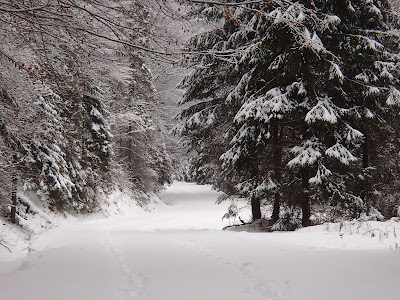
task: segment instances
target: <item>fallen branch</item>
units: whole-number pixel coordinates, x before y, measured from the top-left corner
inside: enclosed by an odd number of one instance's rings
[[[11,254],[13,252],[5,245],[1,242],[0,241],[0,245],[7,249]]]

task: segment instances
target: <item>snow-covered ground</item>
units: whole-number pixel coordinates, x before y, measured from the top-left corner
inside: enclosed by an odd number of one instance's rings
[[[133,206],[124,216],[112,216],[106,219],[88,220],[60,226],[32,238],[30,248],[35,250],[23,258],[5,253],[6,249],[0,249],[0,299],[74,299],[97,300],[108,299],[196,300],[319,299],[400,299],[400,251],[384,250],[390,248],[395,249],[400,227],[396,219],[383,223],[352,223],[324,225],[286,233],[255,233],[224,231],[220,230],[227,223],[221,219],[229,204],[214,205],[218,194],[209,187],[186,183],[176,183],[161,194],[161,198],[165,204],[148,213]]]

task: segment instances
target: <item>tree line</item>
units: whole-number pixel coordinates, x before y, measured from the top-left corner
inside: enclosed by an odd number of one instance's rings
[[[55,210],[93,211],[97,209],[99,196],[121,186],[145,193],[156,191],[171,180],[175,166],[157,111],[167,104],[158,102],[151,72],[146,65],[146,61],[176,62],[176,55],[180,55],[184,66],[193,71],[179,84],[185,91],[182,101],[181,124],[174,129],[183,136],[191,153],[190,177],[200,182],[213,184],[226,194],[220,200],[241,197],[249,199],[254,220],[262,218],[263,205],[271,206],[270,224],[281,224],[285,217],[299,226],[310,226],[317,215],[327,219],[368,217],[387,218],[396,215],[399,205],[399,115],[400,97],[399,74],[399,19],[388,0],[248,1],[224,1],[192,0],[172,5],[191,4],[182,10],[198,20],[210,22],[208,27],[189,40],[185,49],[179,51],[163,50],[162,44],[180,44],[156,25],[155,14],[174,19],[181,17],[162,2],[113,0],[103,1],[67,0],[5,1],[0,2],[0,30],[2,37],[0,48],[0,183],[0,198],[6,215],[15,220],[25,207],[16,192],[29,194]]]

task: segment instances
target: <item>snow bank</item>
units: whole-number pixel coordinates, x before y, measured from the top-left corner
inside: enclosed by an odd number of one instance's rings
[[[393,250],[400,249],[400,218],[393,218],[387,222],[373,221],[350,221],[338,223],[327,223],[320,225],[302,228],[295,231],[283,232],[276,231],[274,232],[267,232],[269,227],[266,221],[260,222],[260,221],[249,224],[228,228],[229,231],[243,232],[247,232],[258,240],[265,240],[288,244],[314,248],[353,250]]]
[[[19,226],[0,219],[0,261],[10,261],[23,257],[33,250],[31,242],[50,229],[56,227],[80,223],[89,223],[97,219],[103,219],[107,217],[120,215],[133,216],[144,216],[148,211],[152,211],[159,207],[165,206],[160,200],[158,196],[154,194],[147,195],[142,193],[133,193],[119,190],[115,190],[112,194],[99,198],[99,210],[94,213],[84,215],[82,214],[60,213],[52,211],[37,198],[36,195],[28,192],[18,192],[17,196],[23,204],[19,208],[19,213],[17,216]]]
[[[301,238],[300,243],[304,244],[305,243],[311,246],[315,246],[329,248],[358,249],[400,249],[400,218],[393,218],[385,222],[375,221],[367,221],[363,222],[355,221],[351,221],[336,223],[328,223],[321,225],[304,228],[298,230],[293,234]]]
[[[0,226],[0,262],[14,260],[20,258],[24,256],[28,253],[29,245],[29,238],[30,236],[28,232],[17,226],[0,220],[1,221]]]
[[[134,192],[122,191],[117,189],[108,196],[103,198],[100,202],[100,209],[99,213],[106,216],[119,215],[141,215],[146,212],[152,211],[158,207],[165,205],[156,194],[147,194],[139,192]]]

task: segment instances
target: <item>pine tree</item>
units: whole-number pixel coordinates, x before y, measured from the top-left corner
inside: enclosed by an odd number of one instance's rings
[[[210,137],[226,134],[229,143],[222,144],[224,168],[236,185],[239,194],[250,197],[253,203],[253,218],[259,218],[259,199],[274,194],[274,207],[272,221],[276,221],[279,215],[280,197],[283,193],[287,201],[293,197],[293,191],[298,190],[297,196],[303,211],[303,227],[310,224],[310,201],[338,201],[345,206],[360,209],[364,204],[366,190],[360,190],[360,182],[366,179],[370,169],[368,163],[368,138],[365,128],[372,116],[384,121],[388,103],[393,106],[397,100],[397,84],[395,44],[385,37],[389,28],[390,8],[386,1],[352,1],[356,7],[339,5],[334,1],[301,2],[282,2],[246,4],[231,2],[229,8],[221,7],[225,20],[223,28],[202,34],[192,40],[191,49],[203,52],[193,57],[191,62],[197,69],[182,83],[187,90],[183,103],[198,101],[181,114],[186,118],[182,133],[190,138],[192,147],[207,158],[211,157],[204,149],[208,149]],[[369,132],[387,132],[377,121],[371,122]],[[360,79],[366,71],[377,80],[361,83]],[[388,41],[384,45],[374,39],[377,35]],[[216,7],[204,11],[215,13]]]
[[[362,144],[358,151],[361,173],[355,187],[362,201],[362,207],[369,212],[374,201],[374,194],[379,193],[379,186],[383,183],[379,178],[384,173],[392,172],[386,169],[382,153],[384,153],[389,141],[393,141],[396,113],[396,92],[399,87],[398,56],[398,33],[393,31],[398,25],[398,20],[391,8],[389,1],[353,1],[339,10],[333,1],[328,8],[342,20],[336,34],[330,37],[325,42],[342,60],[342,70],[345,77],[343,84],[343,93],[336,99],[341,101],[341,105],[352,111],[347,117],[348,127],[353,130],[348,132],[347,139],[362,139]],[[395,155],[390,155],[390,160],[395,159]]]
[[[239,74],[235,69],[235,65],[221,59],[220,53],[224,53],[226,41],[234,29],[230,23],[226,22],[221,30],[217,29],[198,35],[191,40],[188,46],[189,50],[201,51],[205,50],[216,54],[214,55],[195,55],[188,57],[186,64],[193,67],[193,72],[181,82],[180,87],[186,90],[183,98],[180,104],[186,107],[180,115],[183,123],[175,128],[175,132],[187,137],[188,149],[195,152],[192,161],[192,174],[197,181],[203,183],[212,183],[230,194],[233,190],[234,181],[231,173],[227,172],[222,173],[222,164],[219,159],[227,147],[227,140],[223,137],[230,130],[236,108],[229,109],[225,99],[240,79]],[[211,19],[215,11],[211,10]]]

